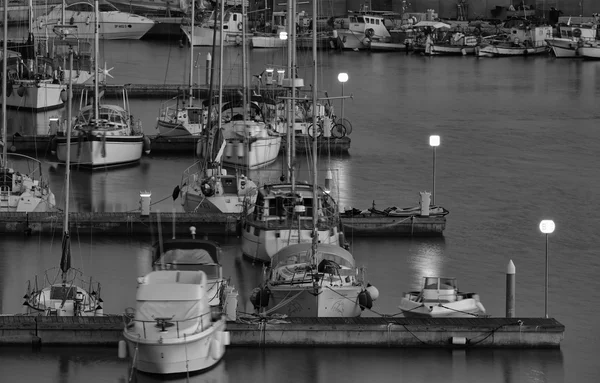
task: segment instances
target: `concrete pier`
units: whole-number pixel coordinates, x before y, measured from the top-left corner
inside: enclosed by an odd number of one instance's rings
[[[418,347],[441,348],[559,348],[564,336],[565,326],[552,318],[381,318],[287,318],[275,321],[247,320],[226,323],[231,337],[231,346],[256,347],[391,347],[399,348]],[[46,345],[116,345],[123,339],[124,317],[119,315],[102,317],[57,317],[12,315],[0,317],[0,344],[37,344]]]
[[[151,212],[147,215],[143,215],[140,211],[111,213],[101,212],[92,213],[74,212],[69,214],[69,220],[72,230],[78,230],[84,232],[91,232],[95,235],[138,235],[143,236],[152,235],[152,230],[156,230],[159,221],[164,235],[171,235],[175,226],[175,236],[188,235],[190,226],[195,226],[198,232],[210,235],[237,235],[239,227],[239,215],[222,213],[187,213]],[[418,236],[441,236],[445,227],[445,217],[422,217],[416,216],[410,219],[388,217],[374,218],[370,223],[368,218],[341,218],[341,222],[344,233],[347,237],[364,236],[378,237],[383,236],[409,237]],[[9,233],[25,233],[29,235],[52,234],[62,230],[64,212],[58,211],[39,213],[0,213],[0,234]]]

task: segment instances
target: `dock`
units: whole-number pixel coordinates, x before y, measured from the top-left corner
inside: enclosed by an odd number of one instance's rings
[[[290,318],[267,320],[256,317],[252,320],[239,318],[235,321],[227,321],[227,329],[230,333],[231,347],[352,347],[421,348],[559,348],[564,337],[565,327],[554,318],[393,318],[389,317],[367,318]],[[94,317],[71,317],[4,315],[0,317],[0,344],[65,345],[91,345],[116,346],[123,338],[122,334],[126,318],[121,315]]]
[[[71,227],[71,231],[90,232],[96,235],[143,236],[153,235],[152,230],[158,230],[158,222],[163,233],[179,236],[189,235],[189,226],[195,226],[198,233],[220,236],[227,235],[240,235],[240,216],[236,214],[214,213],[184,213],[150,212],[147,216],[138,212],[75,212],[69,213],[69,220]],[[426,217],[416,216],[411,219],[399,218],[391,218],[396,223],[382,223],[381,219],[376,219],[369,223],[367,218],[362,218],[359,225],[356,218],[340,218],[345,237],[369,236],[373,237],[384,236],[409,237],[418,236],[442,236],[445,228],[445,217]],[[19,233],[29,235],[50,235],[63,230],[64,213],[61,211],[28,213],[4,212],[0,213],[0,234],[13,233]]]

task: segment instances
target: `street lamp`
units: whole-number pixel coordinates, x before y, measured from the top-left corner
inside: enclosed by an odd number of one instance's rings
[[[429,144],[433,149],[433,162],[432,183],[432,191],[431,206],[435,206],[435,181],[436,159],[436,147],[440,145],[440,136],[438,135],[431,135],[429,138]]]
[[[283,31],[279,33],[279,36],[280,40],[284,40],[284,41],[288,39],[288,35],[287,32]]]
[[[341,104],[341,123],[343,126],[344,122],[344,83],[348,81],[348,77],[349,78],[347,73],[342,72],[338,74],[338,81],[341,83],[342,87],[342,92],[341,97],[342,95]],[[334,124],[336,123],[334,120]]]
[[[551,220],[541,220],[539,228],[542,233],[546,234],[546,244],[545,259],[546,257],[545,266],[545,318],[548,318],[548,280],[549,268],[548,245],[548,235],[554,232],[555,228],[555,223]]]

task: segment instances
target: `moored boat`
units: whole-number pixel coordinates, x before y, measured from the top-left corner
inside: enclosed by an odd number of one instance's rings
[[[419,291],[413,291],[405,293],[400,303],[399,307],[405,317],[477,317],[486,314],[485,307],[481,304],[478,294],[461,292],[458,290],[457,283],[455,278],[434,277],[424,277],[423,282],[423,288]]]
[[[587,24],[579,24],[559,25],[558,30],[561,36],[546,39],[546,42],[555,56],[555,57],[559,58],[570,57],[568,58],[582,57],[578,55],[577,49],[587,43],[592,43],[597,40],[597,23],[589,23]]]
[[[545,40],[552,36],[552,26],[536,26],[522,25],[519,27],[512,28],[512,32],[507,39],[503,40],[486,39],[485,42],[477,46],[475,50],[475,55],[479,57],[494,57],[523,56],[543,54],[547,54],[548,46]]]

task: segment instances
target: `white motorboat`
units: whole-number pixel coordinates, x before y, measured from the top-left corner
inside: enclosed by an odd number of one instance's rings
[[[265,283],[251,292],[250,300],[260,315],[281,314],[293,317],[358,317],[366,309],[372,308],[373,301],[377,299],[379,294],[375,287],[365,283],[355,265],[355,261],[351,253],[339,246],[319,243],[304,243],[287,246],[275,254],[268,269]]]
[[[136,296],[136,307],[134,313],[128,312],[125,328],[123,333],[133,368],[148,373],[163,374],[187,373],[205,370],[213,366],[221,360],[229,343],[229,334],[226,330],[226,316],[222,313],[213,311],[209,303],[208,280],[206,272],[198,270],[157,270],[139,278]]]
[[[205,22],[197,24],[193,23],[188,24],[182,23],[180,29],[187,38],[188,42],[192,43],[196,46],[212,46],[214,41],[220,42],[223,34],[222,43],[225,46],[238,46],[242,44],[243,22],[242,14],[238,12],[226,11],[223,20],[223,28],[220,28],[220,22],[214,20],[220,16],[217,11],[213,11]]]
[[[479,57],[523,56],[543,54],[547,54],[548,46],[545,40],[552,36],[552,26],[539,26],[533,27],[522,25],[522,26],[513,28],[508,40],[496,41],[491,39],[487,39],[475,48],[475,55]]]
[[[65,205],[62,242],[62,249],[60,267],[47,270],[39,287],[37,275],[33,283],[28,281],[24,304],[24,315],[67,316],[103,316],[103,301],[100,295],[101,289],[99,282],[93,283],[91,278],[87,282],[83,277],[82,271],[71,267],[71,252],[69,220],[70,166],[70,153],[67,153],[65,180]],[[72,97],[67,97],[70,105]],[[71,122],[70,111],[68,121]],[[69,87],[70,94],[73,88]]]
[[[582,46],[586,43],[592,43],[597,41],[597,23],[590,23],[588,24],[579,24],[559,25],[558,30],[559,28],[560,37],[547,38],[546,41],[556,58],[571,58],[580,57],[577,52],[578,47]]]
[[[371,42],[384,43],[389,42],[393,42],[390,34],[385,24],[385,18],[378,14],[367,12],[357,12],[359,13],[349,15],[349,24],[348,28],[334,29],[337,35],[342,48],[354,50],[369,49]]]
[[[35,37],[45,38],[54,35],[54,28],[62,25],[64,19],[70,25],[74,27],[69,36],[79,39],[94,38],[95,32],[95,2],[91,0],[66,0],[61,4],[56,5],[49,10],[47,14],[37,17],[33,22],[31,30]],[[147,17],[120,11],[112,4],[105,0],[101,0],[98,4],[99,13],[97,26],[99,39],[132,39],[137,40],[141,38],[154,26],[155,22]]]
[[[153,270],[188,270],[203,271],[207,277],[207,291],[209,303],[211,307],[219,306],[223,304],[222,298],[228,281],[223,277],[222,266],[220,262],[221,254],[221,248],[216,242],[206,239],[196,239],[193,233],[193,238],[183,239],[166,239],[155,244],[152,250]],[[191,229],[194,234],[196,229]]]
[[[400,303],[399,307],[405,317],[477,317],[486,314],[485,307],[481,304],[478,294],[460,292],[455,278],[433,277],[424,277],[423,288],[419,291],[406,292]]]
[[[52,146],[59,161],[64,163],[69,151],[76,154],[72,164],[91,168],[119,166],[138,162],[141,158],[144,149],[148,154],[150,144],[149,140],[143,133],[140,121],[135,122],[130,112],[129,100],[126,87],[122,90],[123,106],[103,103],[100,99],[102,95],[99,90],[98,73],[96,70],[93,102],[89,105],[87,100],[88,96],[86,90],[82,94],[82,105],[88,104],[81,108],[72,129],[61,132],[53,140]],[[95,60],[97,68],[99,48],[99,34],[96,32],[95,45]],[[74,140],[67,146],[68,135],[73,135]],[[96,5],[100,0],[95,0]]]

